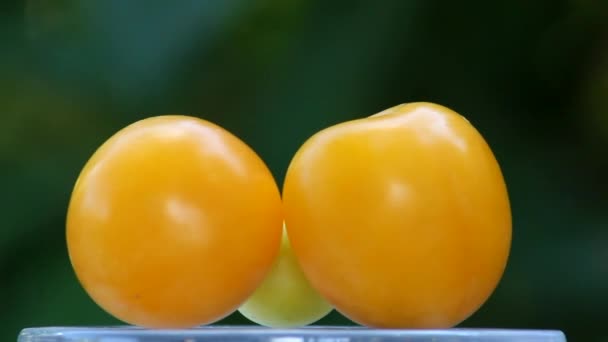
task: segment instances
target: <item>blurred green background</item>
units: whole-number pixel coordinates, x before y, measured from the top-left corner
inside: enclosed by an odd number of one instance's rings
[[[411,0],[379,1],[197,1],[150,1],[4,0],[0,5],[0,192],[2,221],[0,232],[0,341],[12,341],[21,328],[32,326],[119,324],[90,301],[76,281],[67,257],[64,235],[65,212],[73,183],[86,160],[105,139],[130,122],[153,115],[175,113],[199,116],[220,124],[246,141],[265,159],[281,184],[290,158],[304,140],[318,130],[341,121],[366,116],[403,102],[430,101],[446,105],[469,118],[491,145],[503,169],[511,197],[514,220],[513,252],[503,281],[486,305],[461,326],[519,328],[551,328],[564,330],[571,341],[608,341],[606,310],[608,303],[608,152],[608,0],[468,1]],[[350,324],[338,314],[331,314],[321,324]],[[221,323],[247,323],[237,313]]]

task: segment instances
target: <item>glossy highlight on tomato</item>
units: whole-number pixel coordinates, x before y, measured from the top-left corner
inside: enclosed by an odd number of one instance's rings
[[[330,127],[312,136],[299,150],[291,161],[283,187],[283,201],[286,224],[293,250],[308,280],[337,310],[354,321],[367,326],[387,328],[447,328],[457,325],[476,311],[489,297],[502,277],[510,251],[512,222],[508,193],[500,168],[489,146],[476,129],[463,117],[450,109],[436,104],[420,102],[400,105],[364,119],[350,121]]]
[[[67,217],[67,243],[71,262],[81,284],[94,301],[111,314],[127,323],[152,328],[180,328],[212,323],[234,312],[256,289],[272,266],[279,250],[283,223],[280,193],[271,173],[256,153],[240,140],[222,128],[207,121],[187,116],[168,115],[141,120],[119,131],[99,148],[84,167],[73,190]]]

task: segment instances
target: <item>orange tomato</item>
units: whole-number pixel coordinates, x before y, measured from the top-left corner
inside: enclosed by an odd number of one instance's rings
[[[108,312],[127,323],[154,328],[189,327],[213,322],[235,311],[255,290],[272,266],[280,246],[283,223],[279,190],[268,168],[247,145],[223,129],[204,120],[178,115],[145,119],[120,131],[99,148],[85,166],[74,188],[67,216],[67,241],[71,262],[79,280],[92,299]]]
[[[286,225],[294,251],[303,270],[313,286],[339,311],[354,321],[367,326],[391,328],[447,328],[458,324],[477,310],[493,292],[503,273],[508,257],[511,241],[511,213],[506,186],[495,157],[482,137],[468,121],[450,109],[432,103],[412,103],[394,107],[368,118],[342,123],[319,132],[308,140],[295,155],[288,169],[283,190],[283,201]]]

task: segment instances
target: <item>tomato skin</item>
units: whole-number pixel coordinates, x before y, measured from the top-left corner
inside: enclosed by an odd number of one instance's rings
[[[294,251],[303,270],[313,286],[340,312],[354,321],[367,326],[390,328],[448,328],[456,325],[474,313],[489,297],[499,282],[507,262],[511,243],[511,212],[506,186],[498,164],[485,140],[466,119],[446,107],[428,103],[412,103],[394,107],[368,118],[342,123],[319,132],[308,140],[295,155],[288,169],[283,188],[283,201],[286,225]]]
[[[239,308],[239,312],[248,319],[258,324],[274,328],[293,328],[306,326],[314,323],[330,313],[333,309],[322,296],[312,288],[302,272],[292,251],[286,231],[284,229],[280,252],[273,267],[262,284],[258,287],[253,295]]]
[[[121,130],[99,148],[85,166],[74,188],[68,211],[66,232],[69,256],[78,279],[95,302],[117,318],[131,324],[152,328],[179,328],[212,323],[235,311],[253,292],[271,267],[279,249],[283,224],[279,190],[268,168],[250,148],[237,138],[218,126],[203,120],[186,116],[168,115],[142,120]]]

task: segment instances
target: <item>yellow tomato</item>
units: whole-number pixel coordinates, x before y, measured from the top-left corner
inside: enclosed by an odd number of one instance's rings
[[[367,326],[394,328],[445,328],[454,326],[475,312],[493,292],[503,273],[508,257],[511,241],[511,214],[507,191],[499,166],[485,140],[468,121],[450,109],[432,103],[412,103],[394,107],[368,118],[342,123],[319,132],[307,141],[295,155],[288,169],[283,190],[283,200],[286,225],[294,251],[304,272],[311,283],[339,311],[354,321]]]
[[[262,283],[248,300],[239,308],[239,312],[244,316],[254,322],[268,327],[279,328],[291,328],[305,326],[313,323],[328,315],[332,308],[327,302],[310,284],[302,272],[293,254],[286,231],[284,230],[280,252],[273,267]]]
[[[235,311],[255,290],[272,266],[280,246],[283,220],[279,190],[268,168],[248,146],[227,131],[207,121],[184,116],[160,116],[140,121],[120,131],[99,148],[85,166],[74,188],[67,216],[67,242],[72,265],[85,290],[104,309],[119,319],[131,324],[155,328],[189,327],[213,322]]]

